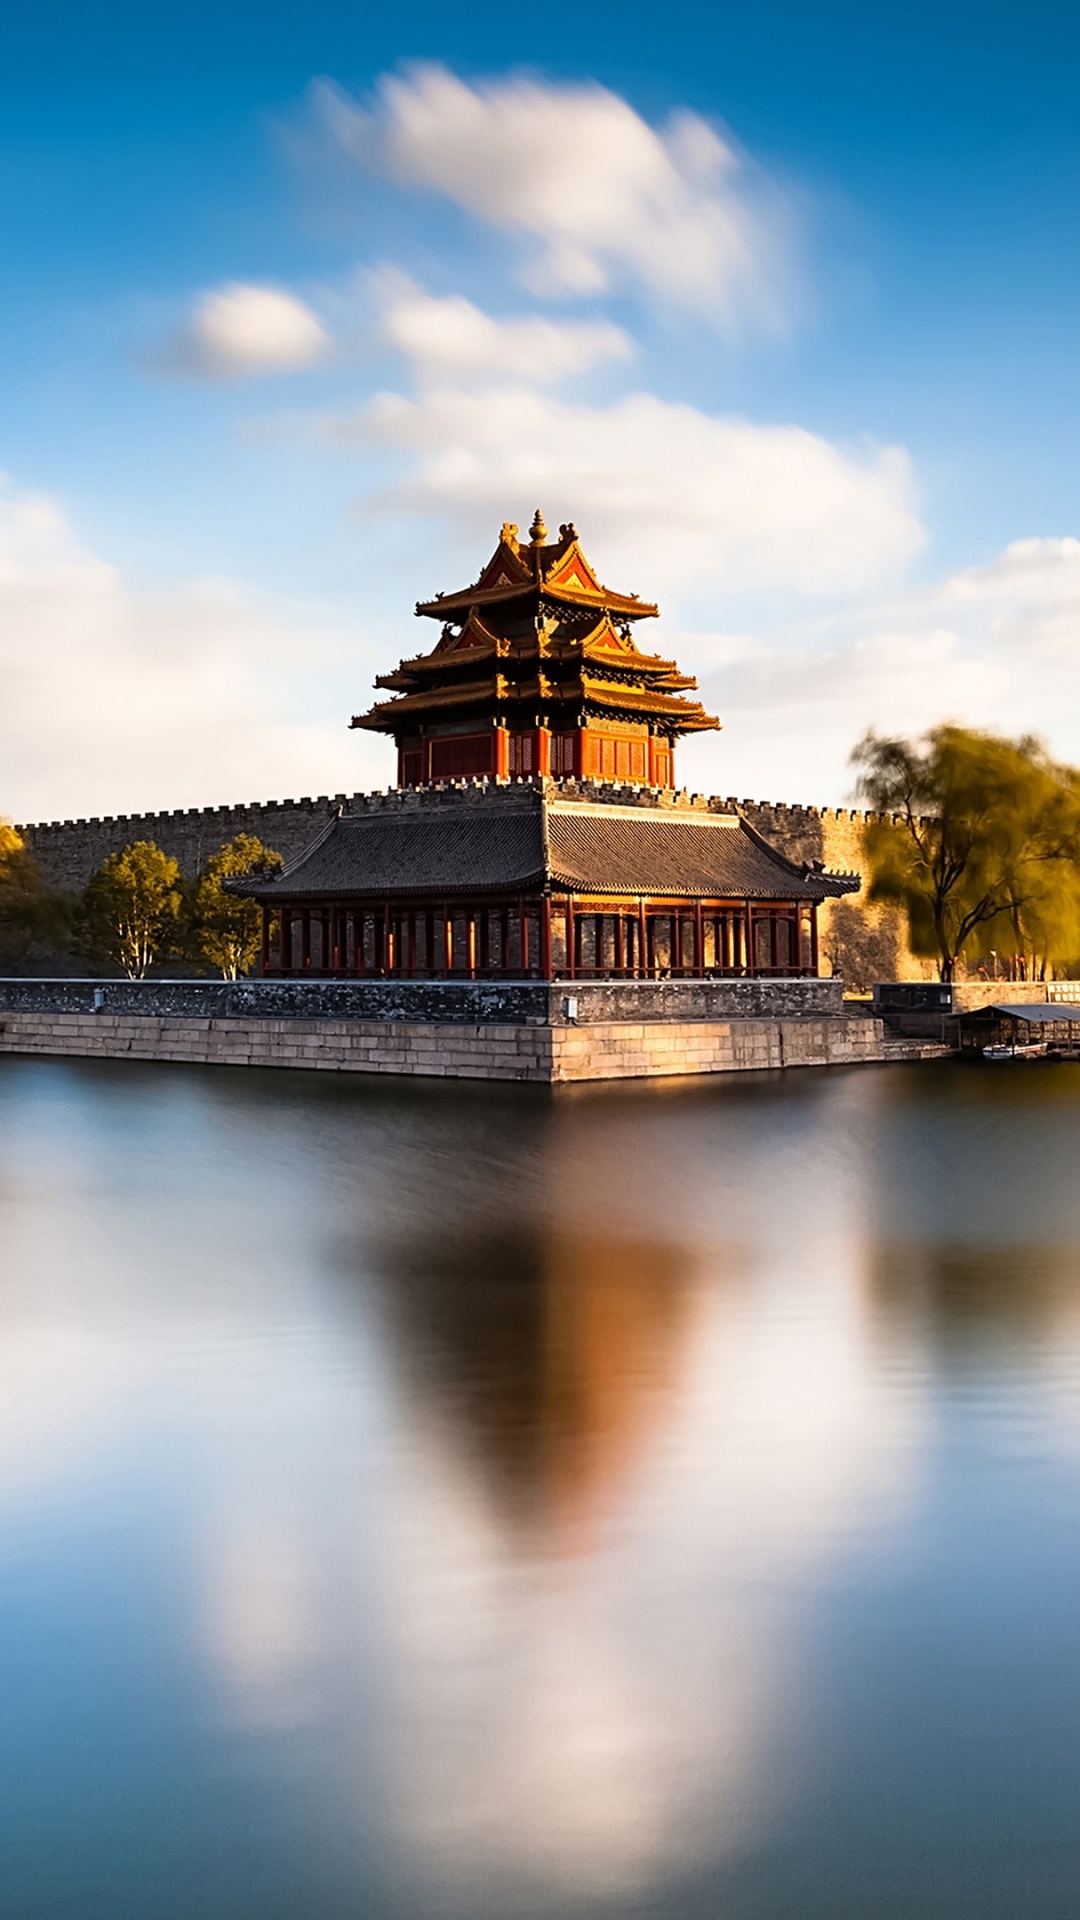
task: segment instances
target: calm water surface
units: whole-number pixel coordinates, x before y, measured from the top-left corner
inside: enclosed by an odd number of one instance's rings
[[[528,1089],[416,1089],[287,1075],[0,1060],[0,1911],[6,1920],[593,1920],[894,1920],[1073,1920],[1080,1909],[1080,1069],[896,1068],[552,1099]]]

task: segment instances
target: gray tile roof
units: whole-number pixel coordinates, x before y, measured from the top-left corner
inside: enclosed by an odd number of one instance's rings
[[[540,884],[544,873],[542,823],[539,809],[519,812],[475,809],[456,812],[343,816],[334,820],[316,842],[275,880],[252,889],[262,898],[401,893],[466,893]]]
[[[811,899],[838,890],[833,876],[809,874],[774,850],[737,816],[676,818],[611,808],[579,809],[550,808],[548,822],[551,879],[576,891],[704,897]]]
[[[815,899],[855,890],[857,879],[804,869],[777,853],[740,816],[666,812],[661,809],[553,802],[536,795],[520,806],[492,804],[339,816],[278,878],[252,883],[249,890],[264,901],[391,895],[431,895],[526,891],[546,883],[581,893],[720,898]]]

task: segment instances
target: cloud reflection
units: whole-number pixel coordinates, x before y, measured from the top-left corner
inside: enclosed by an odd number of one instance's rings
[[[398,1533],[392,1609],[402,1742],[397,1788],[405,1834],[442,1887],[519,1883],[616,1896],[730,1853],[749,1840],[786,1788],[770,1767],[780,1724],[792,1751],[800,1746],[799,1669],[807,1568],[845,1551],[852,1537],[894,1523],[909,1499],[921,1428],[918,1405],[883,1396],[861,1220],[836,1207],[835,1179],[823,1190],[811,1133],[793,1143],[782,1199],[768,1209],[750,1136],[706,1201],[683,1206],[716,1116],[702,1115],[706,1143],[685,1155],[677,1109],[665,1129],[658,1106],[609,1110],[598,1129],[583,1105],[542,1130],[543,1179],[501,1185],[499,1205],[464,1173],[441,1194],[438,1156],[429,1206],[444,1227],[388,1204],[374,1250],[390,1341],[407,1384],[414,1446],[399,1466],[397,1505],[410,1516]]]

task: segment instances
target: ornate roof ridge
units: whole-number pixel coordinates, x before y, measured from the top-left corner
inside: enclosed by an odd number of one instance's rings
[[[416,602],[416,615],[441,619],[450,610],[521,598],[539,592],[578,606],[589,607],[600,605],[614,607],[628,619],[658,617],[658,605],[641,600],[637,593],[625,594],[604,586],[582,550],[574,522],[563,523],[558,541],[547,543],[547,528],[538,508],[530,530],[529,546],[520,542],[516,523],[503,523],[497,547],[476,581],[464,588],[438,593],[432,600]]]

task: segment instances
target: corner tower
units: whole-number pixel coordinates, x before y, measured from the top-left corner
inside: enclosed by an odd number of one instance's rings
[[[683,695],[697,688],[694,678],[680,673],[674,662],[639,650],[633,637],[634,622],[658,616],[658,607],[604,587],[583,554],[572,522],[564,525],[551,543],[538,509],[526,544],[519,540],[517,525],[504,523],[496,551],[473,585],[416,605],[416,615],[441,621],[442,634],[434,650],[404,661],[374,683],[395,695],[353,719],[350,725],[392,735],[398,748],[398,785],[418,786],[467,777],[505,778],[525,774],[604,778],[666,788],[674,785],[674,746],[683,734],[718,728],[719,721]]]

